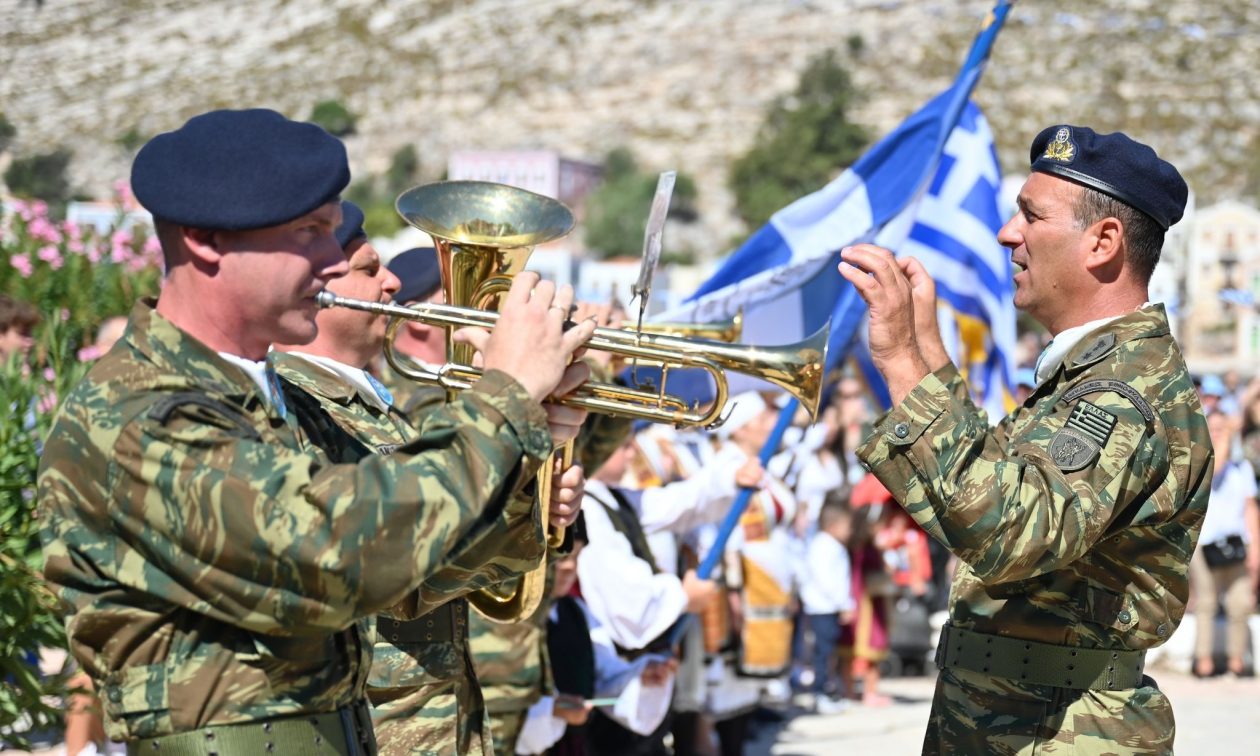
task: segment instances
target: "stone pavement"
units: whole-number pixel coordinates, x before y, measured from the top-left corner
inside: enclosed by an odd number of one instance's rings
[[[797,756],[876,753],[885,756],[919,754],[933,690],[934,677],[892,678],[880,684],[883,692],[897,699],[894,705],[882,708],[855,707],[841,714],[823,715],[801,712],[778,729],[762,728],[747,750],[749,756],[768,754]],[[1215,678],[1203,681],[1184,674],[1158,671],[1153,675],[1172,701],[1177,721],[1176,751],[1180,754],[1224,756],[1260,754],[1260,679]]]
[[[856,706],[841,714],[819,715],[795,709],[796,716],[780,725],[759,727],[756,739],[747,747],[746,756],[835,756],[839,754],[878,754],[882,756],[898,756],[919,754],[934,685],[934,677],[909,677],[884,680],[880,689],[895,699],[896,704],[878,709]],[[1178,755],[1251,756],[1260,752],[1260,680],[1219,677],[1201,681],[1188,675],[1160,670],[1153,674],[1173,702],[1178,724],[1176,747]],[[34,756],[61,756],[61,747],[35,751]],[[22,752],[4,750],[4,756],[16,756]]]

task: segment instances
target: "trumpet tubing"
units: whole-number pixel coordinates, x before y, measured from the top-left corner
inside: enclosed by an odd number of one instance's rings
[[[650,334],[611,328],[596,328],[586,347],[664,365],[666,369],[698,368],[707,371],[714,380],[716,397],[708,411],[689,407],[684,401],[664,393],[664,385],[654,390],[591,382],[558,399],[557,403],[605,414],[692,427],[717,427],[728,394],[725,370],[751,375],[775,384],[797,397],[812,416],[816,415],[820,400],[828,327],[824,327],[810,337],[796,344],[761,347]],[[500,316],[498,312],[424,302],[410,307],[344,298],[325,291],[316,296],[321,307],[343,307],[450,328],[476,327],[492,330]],[[449,363],[434,371],[416,371],[391,360],[391,364],[408,378],[454,391],[467,390],[483,373],[470,365]],[[392,342],[388,342],[387,358],[392,355]]]

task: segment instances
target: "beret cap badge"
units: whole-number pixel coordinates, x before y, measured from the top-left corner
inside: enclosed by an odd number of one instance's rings
[[[1113,198],[1147,215],[1165,230],[1181,219],[1188,199],[1188,187],[1175,167],[1158,156],[1152,148],[1122,133],[1100,134],[1087,127],[1062,124],[1056,124],[1042,130],[1033,141],[1029,154],[1032,171],[1048,174],[1079,184]]]
[[[1044,153],[1043,158],[1063,163],[1071,163],[1075,157],[1076,147],[1071,138],[1071,131],[1065,126],[1058,129],[1053,140],[1048,142]]]

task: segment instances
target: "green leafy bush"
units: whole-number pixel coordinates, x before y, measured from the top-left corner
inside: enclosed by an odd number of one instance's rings
[[[46,202],[13,200],[0,221],[0,291],[34,305],[43,316],[34,333],[36,346],[28,356],[15,355],[0,364],[0,513],[0,743],[24,746],[26,733],[59,729],[62,714],[56,698],[66,692],[62,677],[40,677],[34,663],[41,649],[66,647],[58,602],[39,576],[41,559],[36,511],[35,480],[42,443],[51,427],[55,407],[86,371],[91,349],[77,349],[106,317],[127,313],[137,297],[156,294],[160,280],[160,250],[155,239],[140,228],[116,228],[104,233],[51,219]]]
[[[354,133],[357,117],[340,102],[336,100],[326,100],[315,105],[308,120],[322,127],[331,134],[338,137],[346,136]]]

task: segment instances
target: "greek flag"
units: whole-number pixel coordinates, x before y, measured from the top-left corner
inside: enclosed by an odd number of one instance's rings
[[[867,312],[863,301],[837,271],[840,248],[871,241],[902,255],[918,256],[938,282],[941,302],[950,305],[942,324],[953,356],[986,406],[1002,417],[1013,381],[1015,329],[1009,259],[994,237],[1001,223],[998,199],[1000,176],[988,125],[970,97],[1010,3],[1001,3],[980,35],[954,84],[917,111],[830,184],[780,210],[740,248],[683,304],[659,316],[662,321],[712,322],[745,311],[743,342],[762,344],[789,343],[814,332],[830,320],[829,368],[846,358]],[[732,381],[732,392],[755,386]],[[877,397],[886,394],[881,386],[871,385]]]

